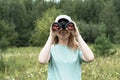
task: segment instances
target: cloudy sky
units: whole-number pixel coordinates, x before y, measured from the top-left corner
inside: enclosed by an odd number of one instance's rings
[[[61,0],[56,0],[54,1],[59,2]],[[49,0],[44,0],[47,1],[51,1]]]

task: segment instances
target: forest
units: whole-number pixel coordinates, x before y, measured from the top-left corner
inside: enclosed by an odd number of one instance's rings
[[[54,0],[47,1],[43,0],[0,0],[0,47],[2,48],[10,46],[22,47],[23,46],[43,46],[49,34],[49,29],[54,20],[58,15],[63,14],[69,15],[72,19],[76,22],[80,32],[86,42],[94,44],[96,39],[104,35],[104,37],[108,39],[111,43],[116,44],[120,44],[120,1],[118,0],[62,0],[59,2],[57,2]]]

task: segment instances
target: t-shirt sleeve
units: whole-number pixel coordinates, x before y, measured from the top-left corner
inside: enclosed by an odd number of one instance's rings
[[[79,62],[82,63],[83,59],[82,60],[82,55],[83,55],[81,50],[78,50],[79,58]]]
[[[50,60],[51,60],[54,47],[54,45],[52,45],[50,51]]]

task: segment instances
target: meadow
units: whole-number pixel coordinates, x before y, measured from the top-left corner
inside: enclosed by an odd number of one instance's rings
[[[19,48],[10,48],[8,49],[4,52],[2,52],[3,56],[2,62],[3,62],[1,66],[0,64],[0,80],[46,80],[47,76],[47,64],[43,65],[41,65],[38,61],[38,55],[41,49],[40,47],[23,47]],[[111,56],[105,57],[95,57],[95,60],[93,62],[89,63],[82,63],[82,80],[120,80],[120,46],[116,46],[117,52],[116,54]]]

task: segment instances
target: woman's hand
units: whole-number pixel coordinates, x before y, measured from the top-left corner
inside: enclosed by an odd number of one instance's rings
[[[51,26],[50,29],[50,33],[49,37],[53,38],[52,39],[52,44],[53,42],[53,41],[57,34],[58,30],[53,31]]]
[[[80,34],[77,26],[75,22],[73,22],[75,29],[74,30],[70,30],[70,31],[75,38],[77,38]]]

